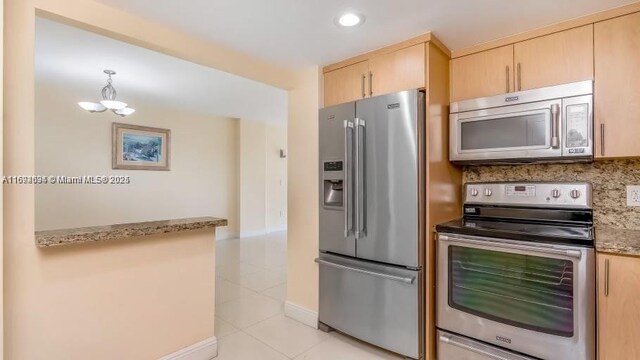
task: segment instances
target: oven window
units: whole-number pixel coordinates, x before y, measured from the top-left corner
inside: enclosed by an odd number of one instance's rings
[[[484,120],[461,122],[461,150],[489,150],[493,149],[542,146],[546,144],[547,135],[546,126],[546,122],[547,114],[543,112],[539,113]]]
[[[574,329],[573,302],[573,263],[569,260],[558,259],[455,246],[449,246],[449,306],[475,315],[522,328],[572,338]]]

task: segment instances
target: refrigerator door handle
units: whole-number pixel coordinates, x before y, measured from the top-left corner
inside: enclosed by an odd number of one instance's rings
[[[364,132],[366,123],[364,119],[356,118],[354,122],[355,138],[354,152],[355,180],[355,205],[356,223],[355,234],[356,240],[366,235],[365,200],[365,195],[366,197],[364,178],[361,169],[365,167],[364,155],[366,146],[365,131]],[[362,127],[362,133],[360,130]],[[361,146],[363,147],[361,152]]]
[[[351,164],[351,160],[349,157],[349,130],[353,131],[353,122],[344,119],[344,162],[345,164],[344,173],[344,236],[348,237],[351,233],[353,229],[353,219],[352,198],[351,191],[352,193],[351,173],[352,169]]]
[[[317,257],[314,261],[319,264],[328,266],[336,268],[343,270],[351,271],[363,274],[390,280],[402,282],[408,284],[413,284],[415,280],[415,277],[405,277],[392,275],[371,271],[343,265],[325,260],[318,259]]]

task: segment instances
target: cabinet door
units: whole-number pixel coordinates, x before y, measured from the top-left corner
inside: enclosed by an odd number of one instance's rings
[[[458,58],[451,60],[451,101],[457,101],[467,99],[503,94],[509,92],[514,91],[513,80],[513,44],[502,47]]]
[[[516,90],[525,90],[585,80],[593,79],[594,68],[593,63],[593,24],[521,42],[514,45],[514,55],[516,70]]]
[[[618,256],[598,254],[598,351],[600,360],[615,360],[640,359],[640,286],[640,259],[631,257]]]
[[[366,96],[366,89],[365,82],[369,69],[368,61],[364,61],[328,72],[324,74],[324,106],[330,106],[342,103],[354,101],[362,98]]]
[[[371,59],[369,65],[371,73],[369,87],[369,95],[374,96],[407,90],[421,88],[425,86],[425,44],[421,43],[413,46],[390,53],[378,56]]]
[[[603,158],[629,157],[640,156],[640,142],[637,137],[640,132],[640,80],[640,13],[635,13],[595,24],[595,83],[594,104],[596,124],[596,157]]]

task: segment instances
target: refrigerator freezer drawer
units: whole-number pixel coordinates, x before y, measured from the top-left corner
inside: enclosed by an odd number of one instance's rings
[[[351,258],[322,253],[317,261],[320,265],[320,297],[319,320],[330,327],[362,340],[408,357],[419,359],[422,355],[423,325],[422,300],[422,271],[415,271],[368,262]]]
[[[467,338],[439,330],[437,334],[438,338],[438,343],[437,348],[439,360],[534,360],[536,359],[508,351]]]

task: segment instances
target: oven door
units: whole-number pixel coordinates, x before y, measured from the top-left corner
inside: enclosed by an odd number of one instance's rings
[[[548,159],[562,156],[561,140],[562,136],[562,99],[539,102],[451,114],[450,119],[450,160],[456,162],[514,161],[532,159]]]
[[[437,324],[439,328],[536,357],[552,360],[595,360],[595,274],[594,251],[590,248],[536,243],[448,234],[438,234],[437,298]]]

